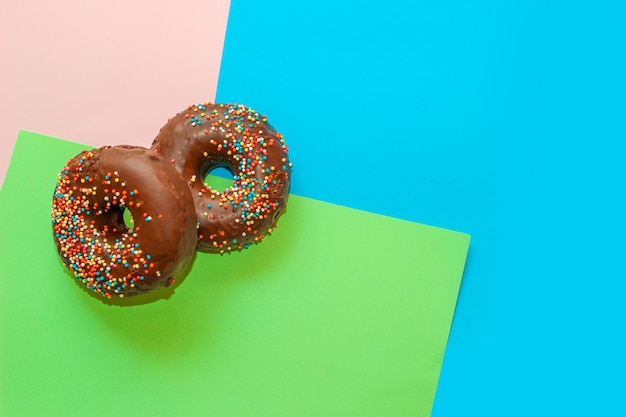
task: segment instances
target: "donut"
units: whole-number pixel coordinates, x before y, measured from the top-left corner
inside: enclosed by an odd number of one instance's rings
[[[213,253],[225,253],[247,248],[252,244],[257,243],[273,230],[279,217],[285,212],[289,190],[291,168],[284,139],[267,121],[266,117],[243,105],[204,103],[190,106],[173,117],[160,130],[152,145],[153,150],[163,156],[180,172],[192,191],[198,220],[198,250]],[[221,191],[212,188],[203,181],[207,174],[218,166],[228,169],[233,176],[233,185]]]
[[[160,287],[168,287],[188,264],[194,252],[197,241],[196,216],[190,191],[185,182],[168,161],[146,148],[127,146],[106,147],[84,151],[68,161],[58,176],[52,203],[52,222],[54,238],[60,258],[80,283],[93,292],[108,298],[131,296],[146,293]],[[135,224],[127,226],[123,217],[124,210],[130,211]]]

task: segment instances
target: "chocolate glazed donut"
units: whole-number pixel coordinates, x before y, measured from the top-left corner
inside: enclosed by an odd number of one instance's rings
[[[161,286],[169,286],[190,261],[196,245],[196,216],[190,191],[186,184],[170,163],[149,149],[127,146],[117,146],[84,151],[69,161],[59,175],[53,198],[52,213],[53,230],[59,254],[63,262],[74,274],[77,280],[89,289],[107,298],[130,296],[145,293]],[[135,222],[132,227],[125,226],[123,211],[129,209]]]
[[[267,122],[266,117],[243,105],[206,103],[190,106],[168,121],[153,142],[152,149],[170,161],[182,175],[192,191],[198,219],[198,249],[205,252],[222,253],[243,249],[259,241],[274,228],[279,217],[285,211],[289,189],[291,165],[287,155],[287,147],[281,134],[276,132]],[[203,183],[205,176],[215,167],[226,167],[233,175],[233,185],[220,192]]]

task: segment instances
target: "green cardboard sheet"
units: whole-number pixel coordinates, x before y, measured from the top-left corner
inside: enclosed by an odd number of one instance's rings
[[[56,176],[67,160],[87,146],[21,131],[0,197],[0,353],[1,357],[0,416],[26,416],[272,416],[425,416],[430,415],[470,240],[468,235],[338,206],[294,195],[290,197],[288,210],[271,236],[246,251],[223,256],[197,253],[189,272],[174,290],[131,302],[132,306],[109,305],[98,300],[79,287],[58,259],[51,234],[50,207]]]

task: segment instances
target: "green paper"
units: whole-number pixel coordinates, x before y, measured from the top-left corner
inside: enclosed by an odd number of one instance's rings
[[[58,260],[52,237],[50,215],[51,198],[57,174],[68,160],[87,146],[21,131],[0,197],[0,279],[1,371],[0,416],[273,416],[426,416],[430,414],[470,240],[468,235],[338,206],[294,195],[290,196],[288,210],[271,236],[246,251],[223,256],[198,253],[190,270],[172,294],[160,293],[155,301],[132,306],[107,305],[80,288]]]

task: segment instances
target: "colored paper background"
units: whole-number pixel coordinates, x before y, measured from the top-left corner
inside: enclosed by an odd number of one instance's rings
[[[576,1],[515,0],[346,2],[256,2],[237,0],[231,6],[218,98],[242,101],[264,112],[287,137],[297,170],[294,187],[298,194],[373,212],[472,233],[472,242],[432,414],[436,417],[467,415],[494,416],[625,415],[623,376],[626,372],[623,298],[626,288],[623,200],[626,74],[626,6],[622,0]],[[87,73],[93,87],[108,77],[102,66],[87,66],[97,45],[109,45],[98,56],[124,67],[126,55],[137,54],[142,76],[159,78],[162,82],[127,85],[140,98],[122,114],[131,114],[146,96],[145,104],[160,102],[158,110],[144,113],[145,118],[158,114],[156,122],[117,116],[115,105],[100,107],[100,114],[110,121],[98,127],[115,128],[116,142],[148,144],[163,120],[182,105],[208,98],[215,87],[210,76],[216,69],[213,29],[220,23],[202,24],[203,12],[213,1],[178,6],[179,18],[170,20],[171,8],[159,2],[134,1],[144,7],[116,13],[121,25],[106,35],[123,39],[151,35],[139,48],[111,44],[99,36],[73,57],[67,49],[72,43],[56,25],[67,27],[80,38],[91,37],[89,26],[71,26],[74,21],[113,25],[87,8],[61,7],[70,2],[3,2],[0,18],[0,81],[20,56],[41,57],[40,70],[62,68],[74,76],[58,82],[31,84],[42,72],[31,75],[28,64],[18,68],[26,81],[0,95],[0,129],[18,118],[32,123],[51,112],[82,115],[60,124],[71,127],[81,123],[84,129],[73,135],[18,123],[11,135],[1,137],[0,178],[19,127],[88,143],[95,123],[84,123],[92,109],[72,103],[99,95],[74,96],[72,80]],[[354,115],[345,126],[371,124],[372,130],[361,136],[345,128],[335,135],[330,108]],[[207,36],[175,59],[163,62],[163,44],[201,38],[201,32]],[[52,104],[34,117],[23,110],[46,99]],[[308,121],[306,129],[318,134],[314,138],[289,122],[292,116]],[[130,97],[118,92],[121,99],[107,101],[123,107]],[[404,160],[391,158],[408,141]],[[396,130],[374,134],[376,123]],[[30,5],[22,14],[10,14],[12,8]],[[167,86],[168,74],[177,74],[175,86]],[[102,97],[116,86],[103,83]],[[126,133],[139,128],[146,130],[136,137]],[[189,61],[199,70],[189,76]],[[340,164],[357,150],[352,162]],[[74,67],[63,67],[70,56]]]
[[[428,415],[431,408],[469,244],[467,235],[291,195],[288,210],[271,236],[249,250],[224,256],[198,253],[188,274],[174,291],[160,291],[164,298],[146,304],[146,297],[122,300],[141,304],[125,307],[104,304],[79,287],[58,259],[49,227],[51,194],[59,169],[86,146],[22,131],[0,197],[0,260],[1,363],[3,379],[0,412],[4,416],[52,415],[65,416],[333,416]],[[37,165],[31,163],[34,152],[46,155]]]
[[[198,100],[213,100],[215,93],[229,4],[229,0],[205,0],[186,7],[173,1],[114,0],[94,3],[77,0],[23,1],[2,1],[0,8],[0,186],[3,181],[15,140],[20,129],[39,132],[95,146],[122,144],[147,146],[167,119],[187,105]],[[182,51],[189,59],[183,63],[177,58]],[[194,47],[185,46],[186,42],[193,43]]]
[[[626,222],[624,214],[626,107],[626,1],[585,1],[395,0],[381,2],[326,0],[312,2],[264,1],[262,7],[249,0],[237,0],[231,5],[217,94],[218,101],[246,101],[267,114],[289,141],[296,170],[293,187],[297,194],[386,215],[470,233],[472,242],[432,416],[626,415],[623,393],[626,370],[624,331],[626,276],[624,265]]]

